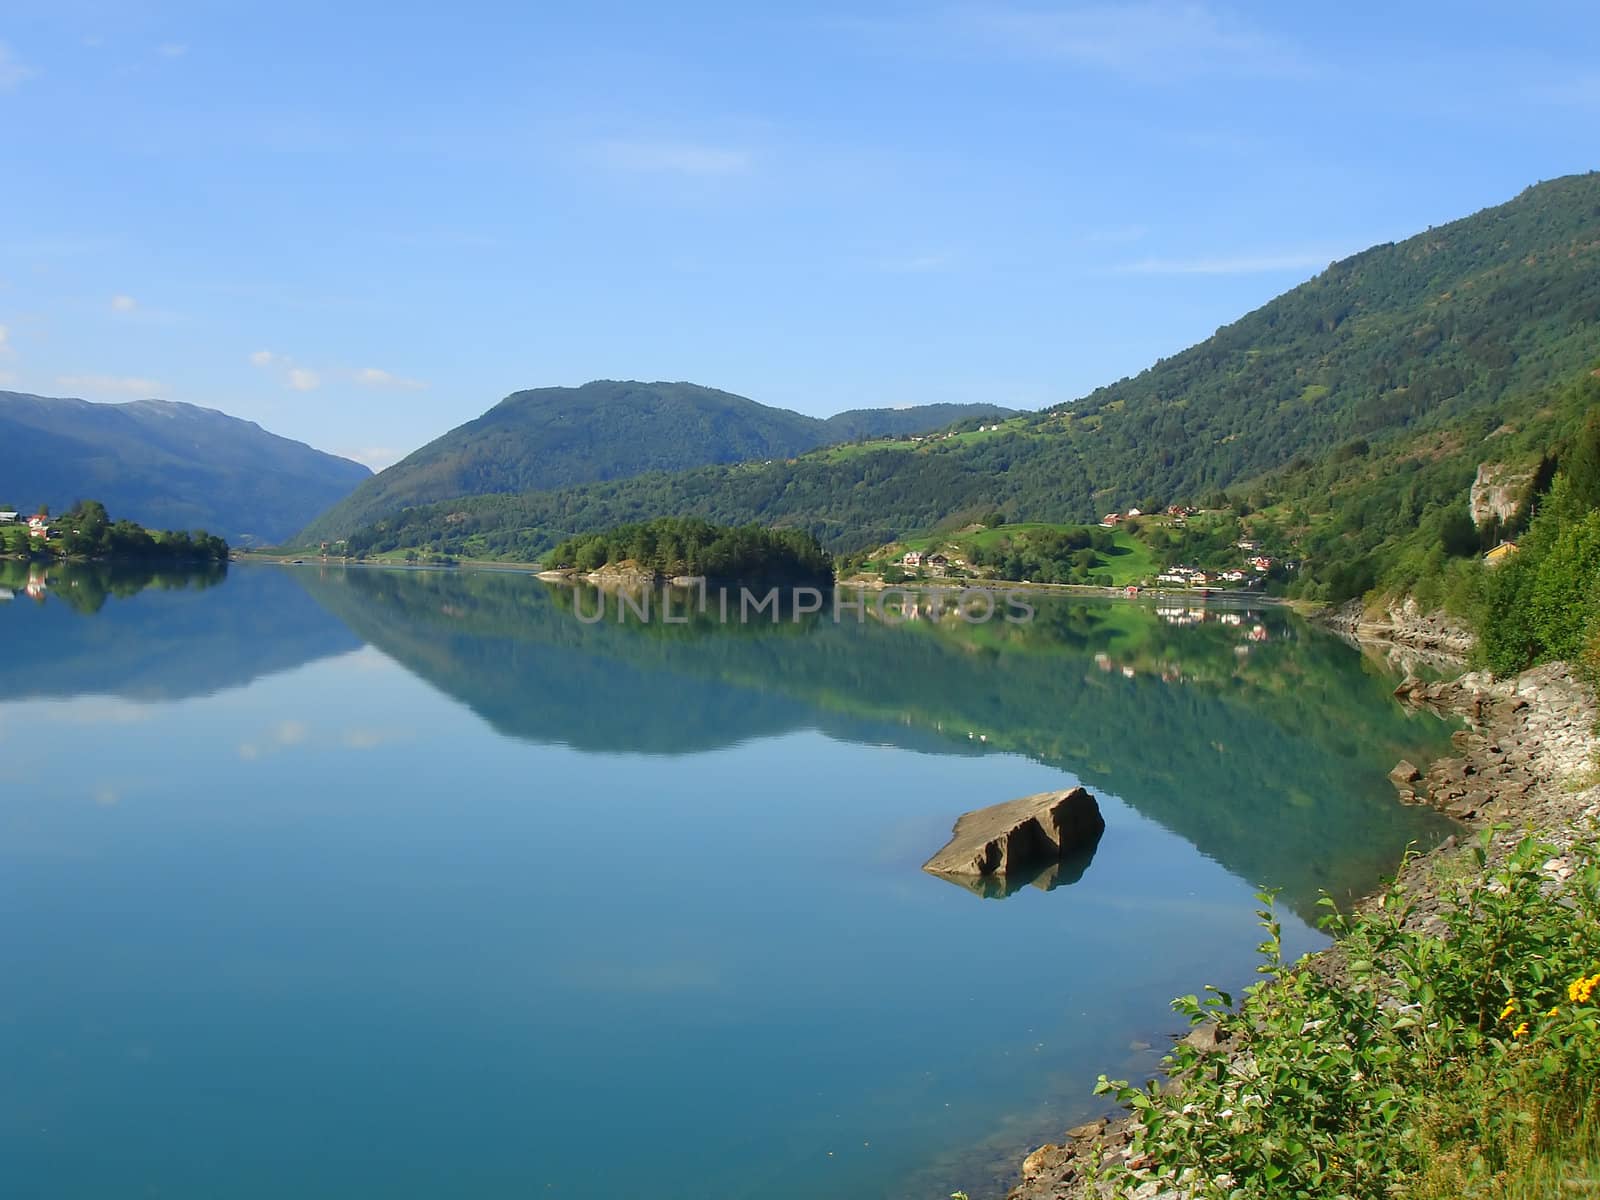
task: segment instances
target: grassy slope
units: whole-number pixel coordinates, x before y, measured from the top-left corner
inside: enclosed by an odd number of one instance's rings
[[[964,554],[973,546],[993,547],[1009,538],[1025,539],[1031,532],[1065,533],[1084,527],[1079,525],[1043,522],[1024,522],[955,535],[927,534],[905,539],[895,544],[900,550],[943,551],[947,553]],[[1113,586],[1122,586],[1151,578],[1165,564],[1145,542],[1119,529],[1111,531],[1117,547],[1114,553],[1101,555],[1095,570],[1112,575]]]

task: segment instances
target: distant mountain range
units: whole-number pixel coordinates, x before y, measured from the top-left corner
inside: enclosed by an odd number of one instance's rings
[[[987,404],[938,404],[900,409],[859,409],[823,419],[761,404],[744,397],[690,383],[595,381],[576,388],[554,387],[514,392],[481,416],[446,433],[365,482],[305,529],[298,540],[307,544],[342,537],[369,522],[408,507],[469,495],[538,491],[708,465],[790,458],[816,448],[861,438],[927,433],[959,421],[1012,416],[1014,411]]]
[[[1543,182],[1503,205],[1349,257],[1199,343],[1075,402],[1008,420],[997,433],[811,454],[752,467],[721,466],[415,508],[357,532],[351,545],[374,552],[401,547],[529,558],[569,534],[667,514],[805,528],[838,550],[870,547],[911,532],[980,519],[997,509],[1011,521],[1084,521],[1134,505],[1205,502],[1226,488],[1255,499],[1260,483],[1341,455],[1385,465],[1340,502],[1349,532],[1396,511],[1394,497],[1376,490],[1452,449],[1466,459],[1465,480],[1444,493],[1410,496],[1412,527],[1427,504],[1465,504],[1474,461],[1500,461],[1505,428],[1522,428],[1547,406],[1546,390],[1590,372],[1600,351],[1600,173]],[[1346,548],[1358,558],[1375,548],[1367,539]],[[1319,512],[1318,497],[1307,495],[1307,512]]]
[[[151,399],[111,405],[0,391],[0,504],[32,509],[43,503],[59,511],[86,497],[103,502],[114,518],[128,518],[155,529],[204,529],[234,542],[275,542],[291,534],[371,475],[367,467],[267,432],[254,423],[188,404]]]

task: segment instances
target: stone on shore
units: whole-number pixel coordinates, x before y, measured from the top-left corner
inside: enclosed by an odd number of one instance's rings
[[[950,842],[924,864],[924,871],[959,880],[1014,880],[1019,876],[1031,882],[1043,869],[1093,847],[1105,827],[1096,799],[1082,787],[1069,790],[1043,793],[969,812],[958,819]]]
[[[1407,760],[1401,759],[1389,773],[1389,778],[1398,786],[1414,783],[1422,778],[1422,773],[1419,768]]]

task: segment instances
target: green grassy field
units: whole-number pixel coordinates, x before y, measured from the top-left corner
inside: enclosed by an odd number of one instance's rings
[[[1023,522],[952,535],[940,534],[906,538],[895,544],[904,550],[937,551],[963,556],[972,548],[991,549],[1008,537],[1026,538],[1028,534],[1042,532],[1065,532],[1085,527],[1081,525]],[[1154,576],[1163,565],[1148,545],[1118,528],[1111,533],[1115,543],[1114,553],[1100,555],[1100,565],[1096,569],[1111,576],[1113,586],[1121,587]]]
[[[1024,432],[1025,420],[1019,417],[1002,422],[998,428],[991,428],[981,431],[973,430],[947,437],[938,434],[928,435],[921,441],[888,438],[845,444],[814,451],[805,457],[829,461],[842,461],[880,450],[917,451],[930,452],[936,448],[948,448],[991,439],[1006,435]]]

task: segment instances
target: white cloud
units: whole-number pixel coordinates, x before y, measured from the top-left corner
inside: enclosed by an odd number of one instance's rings
[[[311,733],[310,727],[305,722],[291,719],[281,721],[267,730],[263,736],[253,741],[241,743],[237,746],[238,757],[245,761],[257,761],[280,750],[307,744]]]
[[[374,750],[390,744],[412,740],[413,736],[409,730],[388,730],[375,728],[357,727],[346,730],[341,736],[341,742],[345,748],[353,750]]]
[[[57,376],[55,383],[62,388],[90,393],[106,393],[129,394],[147,398],[162,390],[162,385],[154,380],[137,377],[126,377],[92,374]]]
[[[1133,4],[1097,4],[1063,10],[1047,10],[1001,6],[965,8],[956,15],[957,34],[963,30],[998,49],[1017,56],[1074,63],[1145,81],[1161,81],[1210,73],[1275,77],[1305,75],[1308,68],[1298,50],[1285,40],[1252,27],[1235,16],[1204,3],[1152,0]]]
[[[285,720],[277,725],[273,731],[274,740],[280,745],[287,746],[298,745],[306,741],[309,734],[309,727],[303,722],[296,720]]]
[[[374,470],[381,470],[399,460],[403,452],[390,447],[365,447],[363,448],[338,448],[334,453],[365,465]]]
[[[113,297],[111,301],[111,306],[114,311],[121,313],[127,313],[132,312],[138,307],[137,302],[133,297],[125,294],[120,294]]]
[[[1173,275],[1225,275],[1320,270],[1339,258],[1341,254],[1322,252],[1210,257],[1179,259],[1148,258],[1118,266],[1113,270],[1121,274]]]
[[[751,166],[750,154],[739,149],[676,141],[611,141],[600,142],[591,148],[590,156],[601,165],[615,170],[709,176],[721,176],[742,173]]]
[[[189,48],[187,44],[181,43],[165,43],[157,47],[157,52],[160,56],[168,58],[176,58],[181,57],[187,53]]]
[[[0,42],[0,91],[12,91],[24,82],[38,74],[37,70],[26,65],[17,59],[7,44]]]
[[[262,349],[248,355],[250,364],[259,369],[282,373],[282,379],[289,388],[298,391],[311,391],[321,388],[326,372],[339,381],[350,381],[366,387],[411,390],[420,390],[429,387],[425,381],[402,376],[381,368],[369,367],[353,370],[334,368],[322,370],[300,365],[289,355]]]
[[[367,367],[354,372],[355,381],[365,386],[371,387],[416,390],[425,389],[428,385],[423,381],[399,376],[381,368]]]

